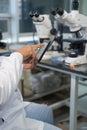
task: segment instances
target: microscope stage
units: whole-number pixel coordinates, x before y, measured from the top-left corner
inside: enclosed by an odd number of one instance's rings
[[[81,55],[83,56],[79,56],[75,58],[67,57],[66,56],[65,63],[67,65],[72,64],[76,65],[83,64],[87,63],[87,55]]]

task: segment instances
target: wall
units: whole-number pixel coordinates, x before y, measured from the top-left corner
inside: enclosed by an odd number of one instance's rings
[[[82,14],[87,15],[87,0],[80,0],[80,9],[79,9]]]

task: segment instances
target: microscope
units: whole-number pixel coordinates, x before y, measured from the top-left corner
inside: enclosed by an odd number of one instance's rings
[[[50,17],[48,14],[42,14],[44,15],[37,13],[39,12],[32,13],[34,12],[30,12],[29,15],[32,19],[33,23],[35,26],[36,31],[39,38],[41,44],[42,43],[47,42],[49,45],[49,41],[51,44],[49,48],[50,51],[57,51],[57,52],[62,50],[62,40],[61,42],[62,36],[60,32],[60,36],[57,36],[58,33],[56,28],[55,30],[55,28],[52,24]],[[58,45],[58,42],[60,42],[61,46]]]
[[[49,51],[53,51],[53,44],[55,44],[57,39],[56,39],[55,35],[56,37],[57,33],[56,29],[52,27],[52,25],[50,17],[48,14],[39,14],[38,12],[32,13],[34,12],[30,12],[29,15],[32,19],[33,23],[35,26],[36,31],[39,38],[40,43],[44,43],[44,46],[39,49],[38,53],[36,59],[37,57],[38,62],[40,62],[40,61],[45,53],[45,52],[49,50]]]
[[[72,3],[72,9],[70,13],[67,12],[61,8],[57,8],[57,9],[51,11],[51,13],[59,23],[63,23],[61,24],[68,26],[70,30],[70,32],[72,35],[72,37],[67,39],[62,39],[64,43],[64,41],[66,42],[70,42],[69,54],[66,56],[65,60],[65,64],[67,65],[72,64],[76,65],[83,64],[87,63],[87,38],[86,34],[87,32],[86,28],[87,30],[87,16],[80,14],[78,10],[79,6],[79,4],[78,0],[73,0]]]
[[[49,15],[45,14],[39,14],[38,12],[32,13],[34,12],[30,12],[29,15],[32,19],[33,23],[35,26],[36,31],[38,36],[40,40],[40,44],[41,43],[45,40],[49,40],[50,36],[50,31],[52,28],[51,20],[50,19]]]

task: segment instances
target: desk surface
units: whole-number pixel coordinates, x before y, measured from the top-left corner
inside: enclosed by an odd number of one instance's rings
[[[10,50],[2,49],[0,47],[0,56],[8,56],[12,53],[8,51]]]
[[[71,68],[63,63],[55,63],[50,60],[42,60],[41,62],[37,64],[37,66],[46,68],[51,69],[55,71],[63,72],[68,74],[72,74],[78,76],[78,77],[87,78],[87,64],[79,65],[75,66],[75,68],[73,69],[69,69]]]

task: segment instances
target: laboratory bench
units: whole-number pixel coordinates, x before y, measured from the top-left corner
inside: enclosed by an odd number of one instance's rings
[[[80,108],[80,110],[79,111],[85,114],[86,113],[87,115],[86,109],[87,111],[87,104],[86,106],[87,102],[86,104],[87,100],[86,101],[87,97],[87,87],[85,88],[86,89],[82,88],[84,86],[80,86],[81,90],[80,88],[81,92],[81,95],[78,95],[78,90],[79,92],[78,86],[80,79],[84,85],[85,80],[86,82],[87,76],[87,64],[79,65],[75,66],[75,68],[71,69],[73,68],[71,68],[63,62],[59,63],[56,63],[49,59],[45,60],[47,59],[43,60],[43,58],[40,63],[37,64],[38,67],[42,68],[46,68],[54,71],[61,72],[65,74],[71,75],[70,76],[71,80],[70,85],[70,98],[68,99],[63,100],[60,105],[60,103],[61,102],[56,103],[55,106],[56,108],[61,106],[62,105],[64,105],[65,104],[70,106],[70,123],[69,130],[77,130],[77,114],[78,110],[76,109]],[[84,89],[84,91],[82,90]],[[85,103],[84,101],[85,99]]]

